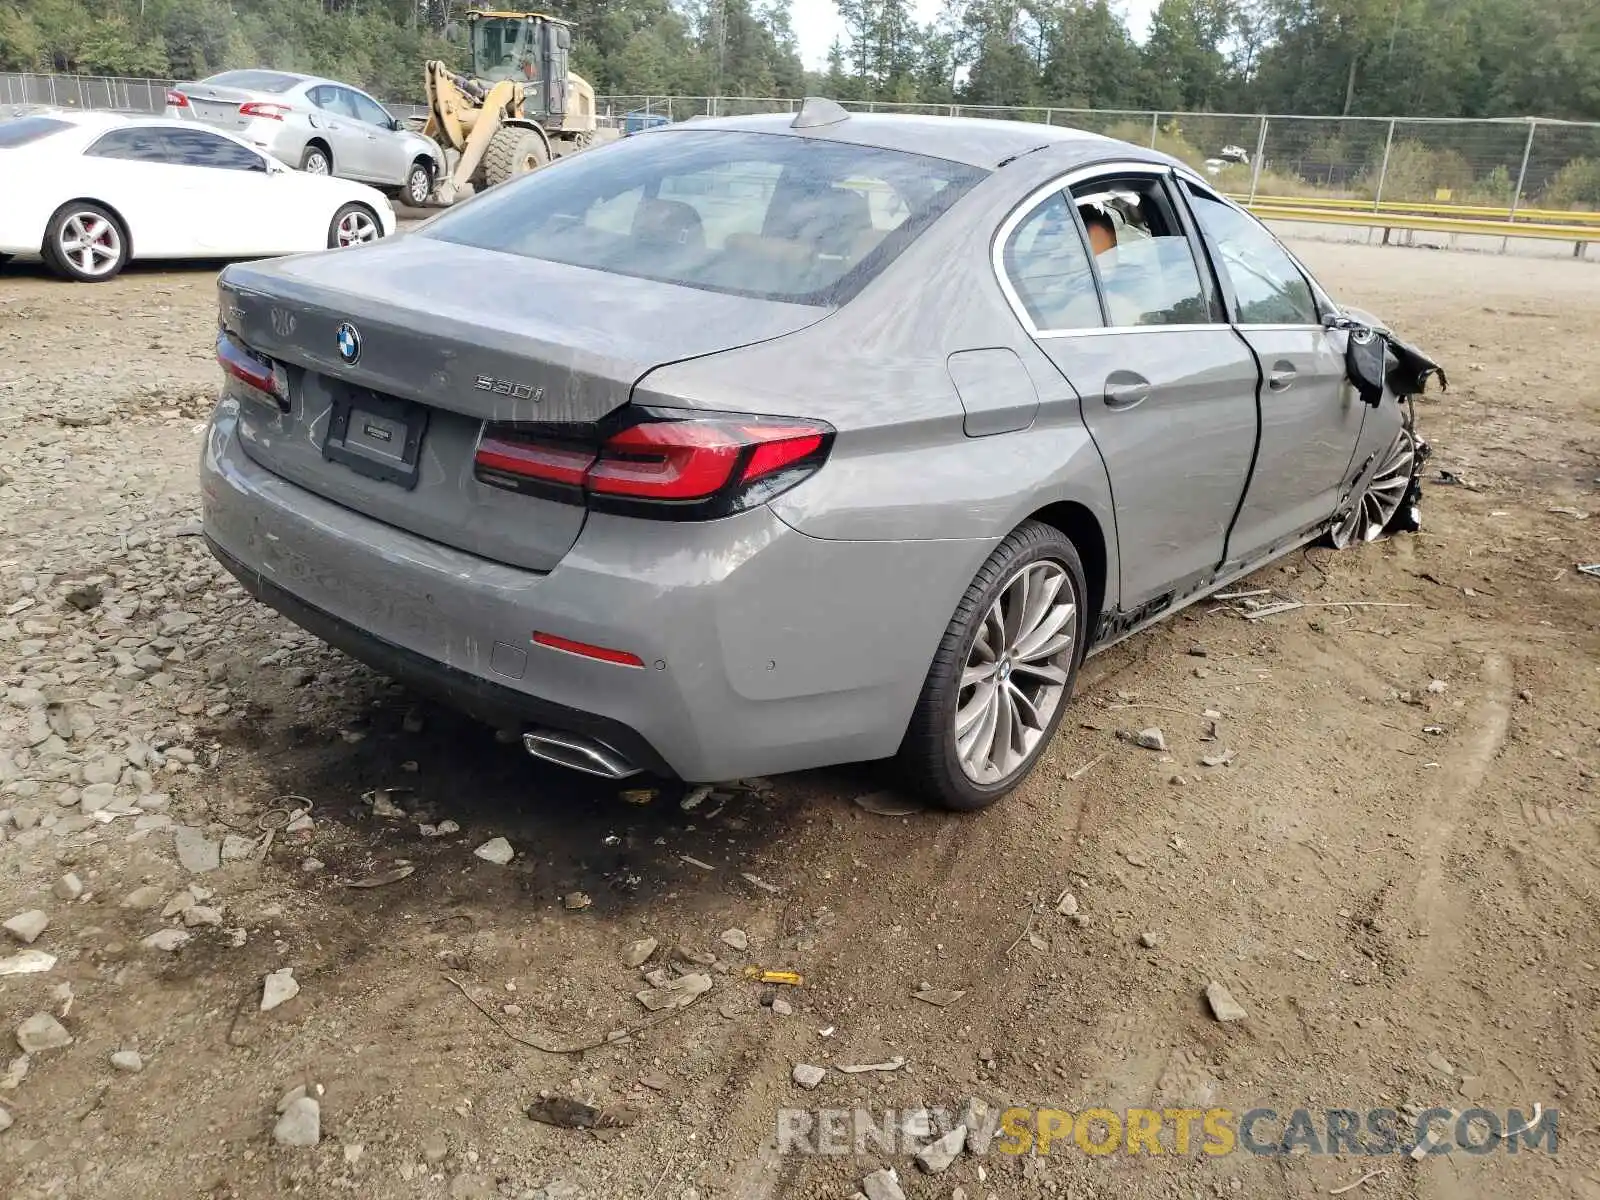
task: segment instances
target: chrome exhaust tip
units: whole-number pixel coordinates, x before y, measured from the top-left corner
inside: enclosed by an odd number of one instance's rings
[[[642,770],[613,748],[597,739],[574,733],[545,729],[536,729],[524,733],[522,739],[525,750],[533,757],[570,769],[605,778],[620,779],[639,774]]]

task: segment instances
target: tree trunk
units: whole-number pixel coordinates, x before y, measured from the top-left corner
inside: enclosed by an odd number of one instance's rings
[[[1346,116],[1350,115],[1354,99],[1359,58],[1358,54],[1352,52],[1350,61],[1344,100],[1342,111],[1342,115]]]

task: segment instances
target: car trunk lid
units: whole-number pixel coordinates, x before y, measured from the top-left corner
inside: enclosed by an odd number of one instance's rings
[[[776,337],[819,321],[827,309],[738,297],[450,244],[415,235],[356,250],[230,267],[221,280],[222,321],[250,348],[280,364],[288,401],[276,405],[262,395],[241,406],[241,436],[246,452],[262,466],[320,495],[412,532],[496,560],[536,570],[551,570],[578,537],[586,512],[580,505],[502,490],[474,478],[474,453],[484,422],[517,422],[580,438],[593,437],[597,421],[628,402],[634,382],[655,367]]]
[[[202,83],[188,83],[179,85],[174,89],[186,97],[196,118],[212,125],[232,129],[243,128],[249,124],[250,118],[240,113],[240,105],[251,102],[285,103],[285,97],[263,92]]]

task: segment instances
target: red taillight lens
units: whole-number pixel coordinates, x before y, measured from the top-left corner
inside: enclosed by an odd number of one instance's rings
[[[284,119],[284,115],[292,111],[291,106],[265,102],[246,102],[239,106],[239,115],[247,117],[268,119],[280,121]]]
[[[173,89],[166,92],[166,104],[171,107],[178,108],[185,108],[189,107],[189,101],[186,95],[180,91]]]
[[[482,436],[475,460],[478,479],[492,484],[576,501],[585,497],[594,508],[652,516],[717,517],[755,505],[798,482],[822,465],[832,442],[833,428],[812,420],[689,414],[664,410],[638,410],[638,421],[606,437],[597,448],[520,433],[513,428],[490,426]]]
[[[223,332],[218,335],[216,346],[216,357],[226,374],[276,398],[277,392],[272,363],[260,357],[228,333]]]

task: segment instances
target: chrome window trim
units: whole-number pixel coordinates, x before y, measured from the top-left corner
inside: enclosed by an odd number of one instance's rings
[[[1094,335],[1232,329],[1229,323],[1216,323],[1125,326],[1105,325],[1066,329],[1040,328],[1035,324],[1015,289],[1004,264],[1004,249],[1014,231],[1035,209],[1055,195],[1064,192],[1078,184],[1103,176],[1145,175],[1155,178],[1177,176],[1189,181],[1200,182],[1196,176],[1168,165],[1143,161],[1110,161],[1072,169],[1028,193],[1011,211],[999,226],[991,244],[991,266],[998,284],[1012,312],[1031,338],[1043,340]],[[1097,300],[1102,300],[1096,286]]]

